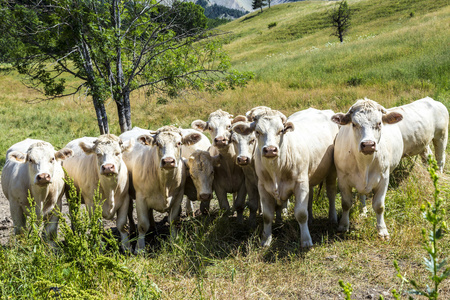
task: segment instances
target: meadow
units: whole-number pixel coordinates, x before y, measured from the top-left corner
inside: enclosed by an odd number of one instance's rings
[[[352,299],[392,299],[391,289],[399,291],[404,299],[410,287],[397,276],[393,261],[398,261],[402,274],[413,278],[423,286],[432,283],[422,261],[426,254],[423,248],[422,228],[429,228],[429,223],[422,218],[421,206],[431,200],[434,189],[428,173],[420,158],[404,159],[393,175],[386,199],[385,221],[391,235],[390,241],[380,241],[377,236],[375,215],[368,200],[369,212],[367,217],[360,216],[357,202],[353,207],[349,233],[338,233],[335,227],[328,223],[328,205],[323,192],[317,190],[313,210],[315,219],[310,229],[314,245],[311,249],[302,249],[298,241],[299,229],[290,206],[288,216],[274,226],[274,240],[268,249],[259,248],[259,241],[262,219],[258,218],[259,226],[255,231],[214,209],[210,217],[182,218],[179,237],[174,241],[167,237],[167,226],[161,220],[159,233],[149,238],[150,248],[146,256],[133,256],[122,254],[112,242],[106,252],[89,249],[89,241],[96,245],[101,243],[97,236],[73,246],[75,250],[70,252],[65,245],[58,253],[45,247],[31,228],[29,238],[19,239],[12,238],[0,248],[0,299],[41,299],[53,297],[63,299],[276,299],[343,299],[344,295],[338,283],[339,279],[351,284],[353,291]],[[341,45],[326,21],[326,13],[335,5],[332,1],[309,1],[283,4],[244,16],[218,28],[223,31],[224,48],[229,52],[234,69],[255,72],[255,78],[245,87],[213,95],[205,93],[187,93],[179,98],[162,101],[163,95],[147,96],[144,90],[132,94],[132,125],[154,129],[172,123],[188,128],[194,119],[206,120],[210,112],[220,108],[237,116],[258,105],[268,106],[288,114],[310,107],[344,112],[358,99],[366,97],[388,107],[402,105],[429,95],[450,109],[450,6],[447,0],[403,0],[393,1],[371,0],[348,0],[350,7],[354,9],[351,29]],[[49,102],[32,100],[41,97],[35,90],[25,87],[15,72],[4,69],[0,74],[0,165],[4,164],[6,150],[13,144],[25,138],[44,139],[59,149],[74,138],[99,135],[91,98],[81,95]],[[445,210],[450,211],[450,168],[448,162],[439,180]],[[107,102],[111,133],[119,134],[115,103]],[[450,241],[447,235],[439,242],[440,258],[449,257]],[[440,299],[450,299],[450,282],[441,283]],[[339,194],[336,206],[340,214]]]

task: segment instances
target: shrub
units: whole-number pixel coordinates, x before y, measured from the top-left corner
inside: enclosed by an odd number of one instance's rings
[[[268,29],[272,29],[270,28],[277,26],[277,22],[272,22],[268,24]]]

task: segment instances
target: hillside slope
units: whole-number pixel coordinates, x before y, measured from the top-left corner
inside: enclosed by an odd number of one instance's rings
[[[327,19],[327,12],[334,7],[335,2],[317,1],[309,1],[277,5],[260,13],[254,12],[220,27],[223,31],[228,32],[226,48],[231,55],[233,65],[240,70],[255,72],[258,97],[251,91],[242,92],[255,104],[281,104],[286,101],[285,108],[304,107],[303,103],[322,103],[328,99],[336,97],[349,99],[336,107],[343,110],[356,97],[373,97],[387,105],[393,105],[412,100],[427,95],[447,101],[449,97],[450,75],[450,7],[447,0],[428,1],[424,0],[413,1],[409,0],[392,1],[372,0],[348,0],[353,13],[351,29],[342,44],[331,34],[332,30]],[[278,99],[274,101],[272,92],[275,88]],[[269,29],[268,24],[276,22],[276,26]]]

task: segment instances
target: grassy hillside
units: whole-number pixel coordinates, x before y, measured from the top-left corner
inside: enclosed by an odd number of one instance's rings
[[[63,264],[52,251],[48,252],[48,262],[41,262],[42,270],[27,271],[35,258],[13,243],[0,249],[0,262],[5,264],[0,291],[2,296],[45,295],[41,286],[59,286],[81,290],[87,286],[101,294],[103,299],[150,298],[143,291],[150,290],[154,298],[185,299],[343,299],[338,279],[352,283],[355,299],[378,299],[379,294],[389,299],[393,288],[401,291],[404,298],[409,287],[396,276],[393,260],[398,260],[403,273],[424,285],[431,282],[422,263],[425,252],[422,247],[421,230],[429,225],[422,219],[420,207],[432,197],[433,187],[425,168],[417,159],[404,160],[395,174],[397,180],[387,192],[385,220],[391,236],[391,241],[379,241],[376,232],[376,218],[371,207],[367,218],[361,217],[356,205],[351,213],[351,231],[342,235],[327,221],[328,207],[322,191],[313,206],[315,219],[310,229],[315,247],[303,250],[298,243],[299,231],[291,206],[289,215],[282,223],[274,226],[274,242],[269,249],[258,248],[260,228],[255,231],[237,224],[234,217],[222,217],[185,219],[180,228],[180,236],[175,242],[163,235],[153,241],[152,248],[147,257],[114,256],[115,263],[101,260],[99,273],[76,270],[76,265]],[[324,1],[308,1],[279,5],[250,14],[220,27],[225,33],[225,47],[231,55],[233,67],[243,71],[253,71],[257,77],[248,86],[215,95],[203,94],[187,94],[166,104],[158,104],[157,97],[145,97],[145,90],[132,94],[132,110],[133,124],[145,128],[154,128],[175,123],[187,128],[194,119],[206,119],[209,113],[219,108],[236,115],[244,113],[256,105],[266,105],[288,114],[309,107],[345,111],[359,98],[368,97],[388,107],[404,104],[428,95],[450,107],[450,6],[448,0],[349,0],[350,7],[354,10],[352,25],[344,43],[340,43],[326,23],[326,13],[335,3]],[[0,73],[0,113],[1,117],[0,164],[4,163],[4,154],[10,145],[27,137],[45,139],[60,148],[75,137],[97,135],[98,130],[90,99],[83,96],[33,104],[23,102],[40,96],[36,92],[21,85],[19,77],[13,73]],[[447,200],[450,196],[449,163],[440,179],[442,197]],[[118,132],[115,104],[110,102],[107,108],[113,134]],[[450,241],[447,235],[440,243],[443,250],[440,257],[449,257]],[[440,292],[443,299],[450,299],[450,283],[445,281]],[[135,286],[125,282],[134,276],[142,279]],[[445,209],[450,211],[450,202],[445,200]],[[269,29],[268,24],[274,22],[278,25]],[[98,274],[85,279],[83,274]],[[340,212],[339,195],[336,206]]]

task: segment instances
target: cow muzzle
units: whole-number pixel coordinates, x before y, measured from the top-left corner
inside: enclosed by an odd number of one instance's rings
[[[274,158],[278,156],[278,148],[274,146],[265,146],[267,147],[263,147],[262,151],[262,155],[267,158]]]
[[[201,193],[198,198],[200,198],[197,200],[204,201],[208,201],[212,199],[212,194],[210,193]]]
[[[170,157],[166,157],[161,160],[161,167],[165,169],[171,169],[176,167],[176,163],[175,159]]]
[[[241,166],[249,165],[250,161],[249,157],[245,156],[238,156],[237,159],[237,164]]]
[[[101,175],[108,176],[112,176],[117,174],[117,171],[114,165],[115,164],[105,164],[101,166]]]
[[[363,141],[365,142],[361,142],[360,147],[360,151],[365,155],[371,155],[375,152],[377,151],[376,148],[376,142],[372,141]]]
[[[214,140],[214,145],[219,148],[224,147],[228,145],[228,140],[224,137],[216,137]]]
[[[51,175],[47,173],[43,173],[36,175],[35,182],[35,183],[40,186],[44,186],[50,184],[52,181]]]

